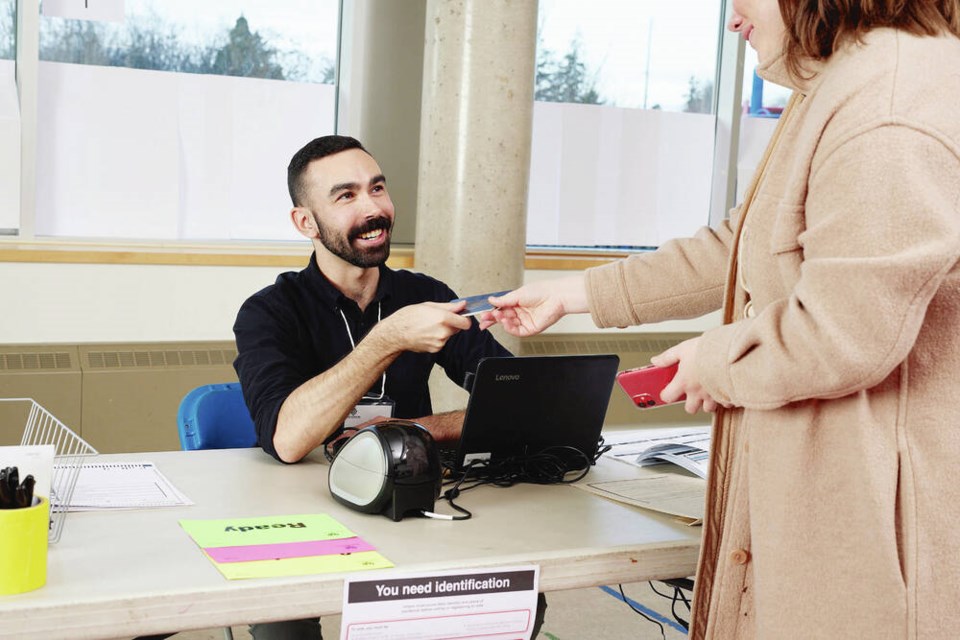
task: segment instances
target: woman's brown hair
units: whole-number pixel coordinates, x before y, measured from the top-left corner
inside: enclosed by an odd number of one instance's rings
[[[779,7],[786,27],[785,60],[789,71],[797,77],[804,77],[802,63],[804,59],[826,60],[844,42],[859,40],[872,29],[883,27],[895,28],[917,35],[934,35],[948,31],[960,37],[960,0],[779,0]]]

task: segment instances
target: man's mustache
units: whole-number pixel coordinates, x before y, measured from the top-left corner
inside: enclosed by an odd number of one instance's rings
[[[352,230],[349,235],[350,241],[354,240],[363,234],[373,231],[383,229],[389,231],[392,226],[391,221],[386,216],[377,216],[379,217],[372,218],[359,225]]]

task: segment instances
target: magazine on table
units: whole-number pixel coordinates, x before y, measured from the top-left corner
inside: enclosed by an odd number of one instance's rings
[[[605,442],[612,445],[611,456],[621,461],[643,467],[657,464],[672,463],[702,478],[706,478],[708,465],[711,435],[711,426],[639,429],[627,431],[614,435],[605,432]]]

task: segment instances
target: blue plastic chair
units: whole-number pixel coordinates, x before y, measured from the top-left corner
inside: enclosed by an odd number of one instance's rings
[[[239,382],[203,385],[192,390],[181,401],[178,412],[178,429],[181,446],[184,451],[207,449],[243,448],[255,446],[257,442],[255,427],[244,401]]]
[[[247,448],[257,445],[255,427],[244,401],[240,383],[224,383],[203,385],[192,390],[181,401],[178,411],[178,430],[182,451],[206,449]],[[225,640],[233,640],[232,629],[226,626],[223,630]]]

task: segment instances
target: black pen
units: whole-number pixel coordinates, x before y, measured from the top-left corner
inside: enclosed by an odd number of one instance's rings
[[[35,485],[35,481],[33,475],[27,475],[18,488],[15,495],[16,503],[16,507],[23,508],[32,506],[34,485]]]
[[[14,498],[14,492],[16,485],[11,488],[10,478],[11,471],[15,471],[15,467],[7,467],[0,470],[0,509],[7,509],[15,507]]]

